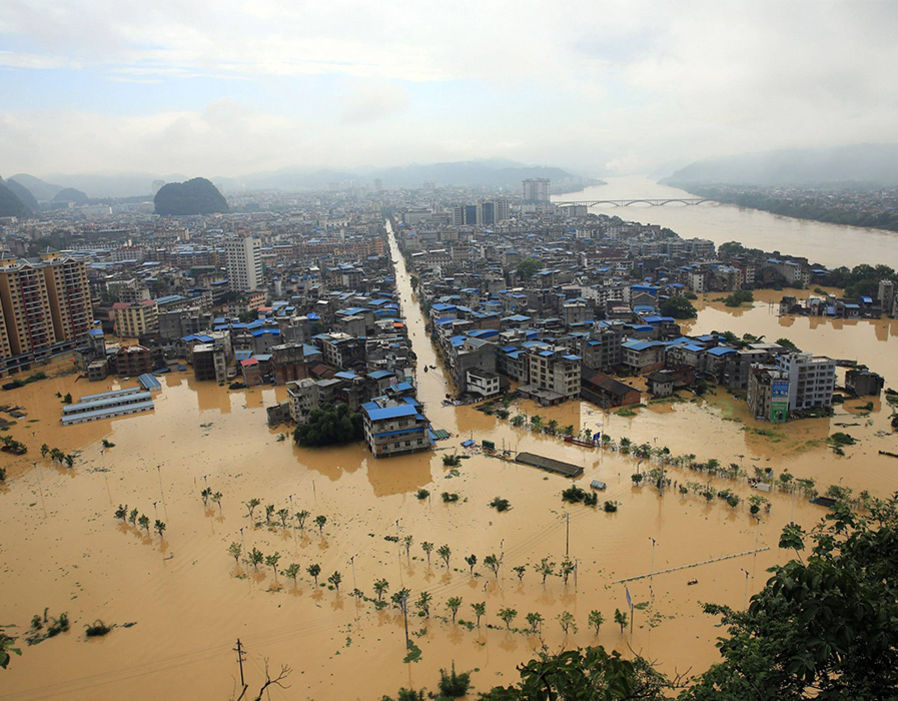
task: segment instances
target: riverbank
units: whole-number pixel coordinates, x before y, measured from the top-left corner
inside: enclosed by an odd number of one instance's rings
[[[862,208],[854,204],[858,193],[850,193],[844,190],[803,190],[788,197],[779,194],[784,188],[772,188],[681,184],[677,187],[695,195],[709,198],[721,203],[768,212],[776,215],[838,225],[898,231],[898,216],[890,202],[883,202],[880,190],[867,192],[861,199],[869,206]]]
[[[786,255],[805,256],[830,267],[846,266],[850,268],[863,263],[888,265],[898,269],[898,253],[894,233],[881,229],[846,226],[780,216],[759,210],[740,208],[732,204],[709,204],[690,206],[681,205],[616,207],[608,206],[592,207],[590,211],[670,228],[685,238],[700,237],[713,241],[717,246],[730,241],[740,241],[745,247],[771,251],[777,250]],[[554,202],[637,198],[674,199],[695,196],[684,190],[658,183],[643,176],[606,177],[607,184],[552,198]]]

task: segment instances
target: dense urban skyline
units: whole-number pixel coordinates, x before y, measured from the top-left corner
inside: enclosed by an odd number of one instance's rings
[[[587,174],[645,172],[711,156],[774,148],[897,140],[896,87],[890,76],[898,51],[892,40],[896,11],[887,3],[832,3],[811,7],[805,3],[580,3],[552,6],[543,3],[419,4],[392,7],[353,3],[285,6],[272,2],[185,5],[165,0],[138,8],[107,2],[4,2],[0,7],[0,88],[9,98],[0,109],[0,160],[4,174],[114,171],[201,172],[225,176],[288,166],[356,167],[496,157],[575,168]]]

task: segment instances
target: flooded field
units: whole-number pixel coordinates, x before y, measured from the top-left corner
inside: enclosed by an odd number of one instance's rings
[[[268,430],[264,407],[284,398],[283,387],[233,391],[179,372],[165,376],[152,413],[62,428],[60,394],[78,396],[119,386],[59,376],[1,394],[0,404],[22,409],[8,433],[28,446],[26,456],[0,458],[10,470],[0,494],[0,621],[25,632],[33,614],[69,612],[72,630],[28,648],[1,673],[0,699],[234,699],[240,678],[234,645],[239,637],[248,652],[243,671],[252,691],[263,683],[264,660],[293,667],[289,691],[272,691],[272,699],[378,699],[404,685],[434,689],[440,667],[477,668],[472,681],[479,690],[517,677],[513,667],[539,650],[600,643],[610,648],[635,649],[668,671],[701,670],[715,660],[715,619],[700,613],[701,601],[740,605],[764,583],[767,567],[788,557],[776,548],[780,528],[791,519],[810,526],[825,513],[799,496],[770,492],[771,511],[755,520],[744,501],[733,509],[721,500],[631,486],[638,460],[607,450],[578,448],[466,407],[441,406],[447,388],[441,372],[418,370],[419,395],[434,426],[453,433],[435,452],[375,461],[362,445],[323,450],[297,449],[286,429]],[[749,418],[744,404],[719,391],[697,401],[650,403],[628,417],[576,402],[546,410],[524,402],[510,410],[596,430],[707,459],[791,470],[794,475],[882,494],[898,489],[898,461],[876,451],[898,449],[879,399],[870,411],[851,408],[867,400],[849,402],[830,419],[800,421],[774,430]],[[895,383],[895,353],[885,351],[898,330],[895,322],[839,322],[775,316],[780,293],[757,294],[754,307],[736,311],[703,300],[699,317],[684,332],[724,331],[788,338],[807,351],[860,360]],[[598,478],[609,486],[599,499],[620,502],[616,514],[560,501],[569,480],[474,452],[454,472],[441,461],[470,437],[584,466],[580,487]],[[385,597],[406,586],[414,603],[425,590],[432,596],[429,618],[410,608],[409,634],[421,651],[420,661],[407,663],[402,616],[390,606],[377,610],[374,581],[388,580]],[[420,366],[436,364],[400,258],[397,271],[402,300]],[[637,608],[632,635],[613,624],[614,609],[626,610],[625,589],[617,580],[760,549],[768,550],[629,582]],[[113,518],[119,503],[166,523],[163,537]],[[237,563],[227,550],[233,542],[281,557],[276,568]],[[264,505],[310,513],[302,529],[265,521]],[[542,580],[535,567],[547,557],[558,571],[567,549],[578,570],[565,582],[557,574]],[[840,422],[860,441],[838,457],[824,443]],[[77,454],[72,469],[41,457],[41,443]],[[86,640],[83,627],[97,619],[118,624],[105,638]],[[710,486],[748,497],[753,491],[743,482],[713,479]],[[708,482],[708,477],[669,467],[672,480]],[[529,611],[545,618],[539,633],[525,633]],[[594,608],[606,618],[597,637],[586,619]],[[557,619],[564,610],[574,615],[576,628],[564,633]],[[511,509],[501,514],[487,505],[496,496],[510,500]],[[497,615],[503,607],[518,611],[509,631]],[[221,493],[220,506],[199,497],[205,486]],[[486,602],[486,614],[477,627],[471,603]],[[455,624],[446,605],[453,596],[462,599]],[[497,574],[482,564],[490,553],[502,561]],[[300,566],[296,581],[281,573],[293,562]],[[436,552],[442,544],[450,546],[449,567]],[[342,574],[338,590],[325,582],[335,570]],[[259,499],[252,521],[244,501]],[[463,557],[477,555],[473,577]],[[306,570],[319,564],[318,587]],[[458,501],[444,504],[441,493],[458,494]],[[435,545],[428,562],[420,543]],[[521,582],[512,567],[528,565]],[[320,533],[313,519],[327,516]],[[350,596],[357,587],[369,601]]]

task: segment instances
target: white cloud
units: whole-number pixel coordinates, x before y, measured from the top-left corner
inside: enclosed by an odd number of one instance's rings
[[[109,113],[91,114],[50,109],[37,113],[15,112],[15,101],[4,101],[4,121],[20,138],[0,132],[0,161],[28,164],[67,158],[75,169],[110,167],[130,159],[158,171],[204,169],[226,174],[258,164],[270,167],[301,162],[325,165],[499,156],[593,169],[609,162],[621,170],[646,168],[663,161],[769,148],[898,139],[898,85],[891,74],[898,63],[898,44],[893,40],[898,12],[891,3],[721,2],[577,1],[560,4],[534,0],[374,4],[363,0],[288,4],[275,0],[224,0],[214,3],[159,0],[136,8],[115,0],[7,0],[0,5],[0,88],[20,89],[2,69],[65,69],[106,76],[110,92],[100,96]],[[124,82],[172,85],[171,98],[141,116],[115,99]],[[221,96],[250,95],[202,110],[184,102],[183,80],[213,86]],[[295,90],[240,93],[240,86],[266,86],[268,81],[284,81]],[[103,124],[101,140],[92,135],[91,124]],[[41,104],[55,104],[49,88]]]

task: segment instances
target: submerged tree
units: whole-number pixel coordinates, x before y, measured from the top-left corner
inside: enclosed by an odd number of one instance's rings
[[[438,554],[444,562],[447,570],[449,569],[450,563],[451,550],[448,545],[444,544],[437,549]]]
[[[499,618],[505,623],[507,629],[510,629],[510,625],[512,621],[517,615],[518,612],[515,609],[506,607],[499,610],[498,613]]]
[[[457,613],[462,603],[462,597],[451,597],[447,600],[446,605],[451,613],[452,622],[455,623]]]
[[[427,559],[428,567],[430,564],[430,559],[431,553],[434,548],[434,543],[425,541],[421,543],[421,549],[425,552]]]
[[[318,586],[318,577],[320,574],[321,570],[320,566],[316,563],[317,564],[312,564],[307,567],[307,571],[310,576],[312,576],[316,587]]]
[[[470,554],[464,558],[466,562],[469,566],[470,575],[473,576],[473,569],[477,562],[477,558],[475,554]]]
[[[537,633],[544,619],[540,613],[536,612],[530,612],[525,617],[528,624],[532,633]]]
[[[293,580],[295,586],[297,577],[300,571],[300,566],[296,563],[292,563],[281,573]]]
[[[228,549],[229,554],[235,559],[235,564],[239,564],[239,558],[242,552],[242,548],[241,543],[235,541],[231,543]]]
[[[476,623],[477,627],[480,627],[480,623],[481,617],[485,615],[486,609],[486,602],[477,602],[477,603],[470,604],[476,617]]]
[[[422,591],[415,603],[416,607],[423,616],[429,618],[430,612],[430,604],[432,600],[432,597],[430,593],[426,591]]]
[[[254,509],[260,505],[261,501],[257,498],[252,498],[244,503],[248,511],[249,518],[252,520],[254,517]]]
[[[378,601],[382,601],[383,596],[389,588],[389,582],[385,579],[382,578],[374,581],[373,587],[378,597]]]
[[[277,565],[280,558],[280,553],[276,552],[272,554],[265,557],[265,565],[272,568],[275,577],[275,581],[277,578]]]
[[[595,635],[598,636],[601,625],[605,620],[601,612],[597,610],[591,610],[588,615],[588,624],[593,627],[594,627]]]
[[[614,620],[620,627],[622,634],[628,622],[628,616],[626,612],[623,612],[616,608],[614,614]]]
[[[328,577],[328,581],[334,588],[339,593],[339,586],[342,581],[342,576],[337,570]]]

